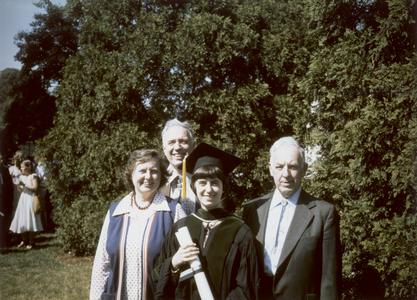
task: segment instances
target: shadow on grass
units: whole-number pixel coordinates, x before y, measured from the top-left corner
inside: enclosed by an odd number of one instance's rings
[[[40,233],[35,236],[35,245],[31,248],[33,249],[27,249],[24,247],[18,248],[17,246],[20,242],[19,236],[15,235],[11,238],[12,242],[10,248],[3,250],[1,254],[16,253],[20,253],[30,251],[36,249],[41,249],[53,247],[57,247],[60,245],[54,233]]]
[[[57,239],[55,234],[51,233],[42,233],[38,235],[35,240],[35,248],[45,248],[55,246],[59,246],[59,242]]]

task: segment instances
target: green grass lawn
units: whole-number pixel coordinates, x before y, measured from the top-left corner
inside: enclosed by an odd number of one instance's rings
[[[0,254],[0,299],[88,299],[89,288],[92,264],[93,257],[79,258],[63,253],[56,241],[53,234],[40,234],[36,240],[36,246],[31,250],[12,248],[5,254]]]

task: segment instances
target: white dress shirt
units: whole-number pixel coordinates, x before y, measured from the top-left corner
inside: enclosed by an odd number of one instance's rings
[[[271,200],[265,232],[264,251],[264,265],[266,273],[272,276],[275,274],[286,237],[295,212],[296,206],[301,192],[301,188],[287,199],[282,196],[280,192],[276,189]],[[283,202],[287,202],[282,219],[280,218],[283,207]],[[279,234],[277,231],[279,226]],[[279,224],[280,220],[282,224]],[[278,235],[278,241],[277,238],[277,233]]]

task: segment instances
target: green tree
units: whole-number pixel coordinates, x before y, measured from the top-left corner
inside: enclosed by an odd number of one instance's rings
[[[342,238],[345,250],[344,261],[345,294],[353,298],[362,297],[366,299],[370,297],[414,298],[417,292],[416,241],[417,237],[416,216],[416,171],[417,131],[415,61],[415,24],[412,17],[413,3],[409,1],[337,2],[317,15],[322,18],[317,29],[322,37],[321,44],[314,55],[305,78],[300,81],[298,97],[303,98],[312,111],[309,118],[310,126],[306,133],[312,143],[320,145],[322,158],[315,166],[316,175],[311,181],[311,188],[325,199],[330,199],[339,206],[342,217]],[[346,5],[354,14],[348,14],[347,22],[351,22],[351,26],[344,25]],[[325,23],[329,16],[339,21],[332,27]]]
[[[0,152],[3,156],[5,158],[9,157],[11,153],[13,153],[15,149],[12,146],[16,144],[12,142],[6,142],[11,140],[10,134],[12,134],[10,125],[6,121],[5,117],[13,101],[13,95],[14,87],[15,83],[19,81],[20,77],[20,73],[17,69],[7,68],[7,69],[0,71]]]
[[[7,82],[1,82],[2,104],[1,113],[2,149],[7,158],[23,144],[34,141],[44,136],[53,123],[55,111],[55,97],[52,93],[53,88],[58,84],[62,76],[61,71],[66,62],[66,59],[77,51],[77,27],[73,16],[65,13],[64,8],[54,5],[50,0],[43,0],[35,4],[46,11],[34,16],[34,20],[31,24],[32,29],[28,32],[18,32],[16,42],[19,50],[15,58],[22,63],[22,71],[11,74],[7,69],[2,76]]]
[[[15,58],[22,63],[22,73],[33,76],[40,77],[44,88],[47,89],[61,80],[62,77],[61,70],[65,66],[67,58],[76,53],[77,49],[77,24],[73,15],[66,13],[64,7],[55,5],[49,0],[41,0],[35,5],[45,11],[34,15],[34,20],[31,24],[32,29],[28,32],[22,31],[18,33],[15,39],[19,50],[16,55]]]
[[[54,98],[47,93],[42,87],[41,79],[35,75],[25,75],[20,71],[13,69],[7,69],[1,72],[0,92],[2,104],[0,113],[1,149],[2,153],[5,157],[9,157],[22,145],[28,142],[32,142],[46,134],[47,129],[51,127],[55,110]]]
[[[159,91],[152,86],[156,81],[152,76],[159,76],[158,49],[158,16],[155,14],[144,20],[139,10],[135,10],[134,2],[94,1],[84,1],[79,19],[81,51],[71,58],[65,68],[64,79],[58,91],[58,109],[55,125],[47,137],[39,143],[39,148],[51,162],[50,169],[54,175],[50,182],[50,188],[53,198],[56,222],[59,226],[57,233],[64,243],[65,250],[70,250],[77,254],[92,253],[95,249],[100,227],[107,207],[110,201],[114,200],[125,191],[121,178],[122,170],[129,154],[132,150],[142,147],[158,147],[161,115],[163,112],[152,108],[155,102],[153,92]],[[134,32],[136,27],[132,24],[140,18],[142,36]],[[82,2],[72,1],[67,5],[75,10]]]
[[[117,177],[129,151],[142,146],[159,147],[161,125],[169,118],[176,116],[190,120],[195,126],[198,138],[213,142],[237,154],[249,162],[238,171],[239,180],[234,192],[239,202],[258,194],[260,189],[271,187],[265,167],[268,147],[277,136],[294,131],[293,119],[304,110],[301,105],[287,106],[292,101],[285,96],[292,76],[298,76],[307,65],[307,42],[304,38],[302,20],[292,21],[300,10],[300,6],[287,4],[276,6],[267,1],[259,3],[231,1],[210,4],[205,1],[165,3],[148,1],[140,4],[136,1],[75,1],[68,1],[67,9],[77,11],[78,15],[80,51],[69,60],[65,68],[63,80],[58,92],[58,110],[55,126],[40,145],[40,149],[53,161],[60,162],[56,166],[56,177],[51,182],[51,190],[57,207],[56,216],[60,227],[59,235],[64,239],[73,234],[73,239],[64,244],[69,249],[77,248],[77,253],[93,252],[98,234],[98,227],[87,227],[88,234],[79,231],[78,226],[86,216],[97,211],[103,215],[108,202],[124,191]],[[68,221],[67,212],[71,210],[79,222]],[[287,35],[281,34],[287,23],[295,24],[288,30]],[[95,174],[109,174],[109,182]],[[78,203],[87,203],[89,198],[91,203],[87,208]],[[274,59],[281,59],[275,65],[269,66]],[[102,156],[109,159],[91,160]]]
[[[28,142],[32,142],[44,136],[49,128],[52,127],[54,112],[55,114],[55,98],[48,93],[42,86],[42,79],[36,74],[30,75],[26,75],[20,72],[17,81],[13,82],[10,97],[11,101],[3,119],[7,125],[6,129],[9,133],[4,140],[5,144],[10,146],[13,152],[18,146],[23,145]]]
[[[108,204],[125,192],[120,175],[129,152],[140,147],[160,147],[160,128],[167,119],[175,116],[192,121],[199,140],[210,142],[236,154],[246,161],[236,171],[232,194],[239,203],[266,192],[272,185],[267,167],[268,151],[273,141],[283,135],[294,134],[308,146],[319,146],[321,156],[313,166],[307,183],[309,191],[337,205],[342,217],[342,236],[344,248],[344,298],[391,297],[413,298],[416,294],[416,259],[415,255],[416,227],[415,209],[416,95],[413,68],[416,62],[413,18],[414,2],[403,0],[377,1],[321,1],[307,0],[285,1],[151,1],[69,0],[65,10],[77,25],[78,51],[66,61],[61,84],[57,91],[57,112],[54,126],[39,143],[39,150],[49,158],[52,174],[50,183],[59,235],[66,249],[82,255],[94,251],[100,228]],[[371,284],[373,296],[366,292]]]

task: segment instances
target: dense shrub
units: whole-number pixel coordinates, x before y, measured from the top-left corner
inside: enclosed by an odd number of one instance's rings
[[[241,202],[266,192],[273,186],[267,169],[268,150],[273,141],[283,135],[295,134],[305,145],[320,150],[306,183],[310,192],[335,204],[341,213],[341,230],[344,249],[344,298],[412,298],[416,296],[416,177],[417,127],[415,63],[415,24],[412,17],[416,2],[404,0],[370,1],[320,1],[309,0],[283,1],[151,1],[69,0],[67,8],[76,19],[79,45],[77,53],[67,61],[58,91],[57,116],[48,136],[38,143],[39,149],[50,161],[50,188],[54,204],[58,233],[67,250],[80,254],[93,253],[107,205],[125,192],[120,175],[129,151],[143,146],[160,148],[160,128],[166,120],[175,116],[191,120],[198,138],[215,144],[238,155],[246,161],[236,171],[232,195]]]

